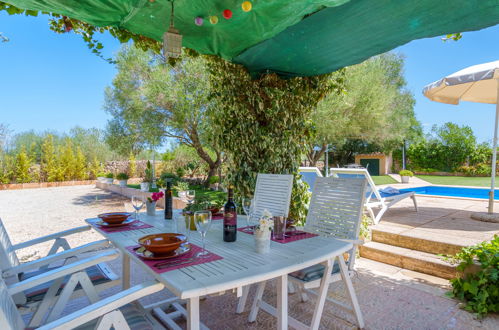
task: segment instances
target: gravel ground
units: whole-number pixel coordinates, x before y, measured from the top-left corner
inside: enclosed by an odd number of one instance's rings
[[[98,213],[124,210],[124,203],[127,199],[119,195],[107,192],[89,185],[90,186],[79,186],[16,190],[0,190],[0,216],[14,245],[18,243],[53,233],[84,225],[84,218],[95,217]],[[20,250],[18,254],[22,261],[32,260],[45,256],[48,252],[51,242]],[[93,231],[88,231],[67,237],[71,247],[102,239],[101,235]]]

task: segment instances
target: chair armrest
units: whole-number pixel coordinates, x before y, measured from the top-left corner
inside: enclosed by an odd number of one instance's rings
[[[28,247],[48,241],[67,236],[77,233],[89,230],[91,229],[91,226],[88,225],[74,228],[64,231],[56,233],[51,234],[31,240],[14,245],[13,244],[13,249],[16,250],[22,249]]]
[[[72,329],[91,321],[117,309],[127,304],[146,296],[150,295],[163,289],[164,285],[161,283],[154,281],[150,281],[135,286],[99,301],[93,304],[45,325],[37,329],[40,330],[46,330],[50,329],[57,330],[61,330]]]
[[[77,256],[82,253],[92,251],[101,248],[109,247],[109,241],[105,240],[94,242],[83,245],[73,249],[64,251],[60,253],[52,255],[29,262],[10,268],[5,269],[2,273],[2,277],[8,277],[16,275],[22,272],[40,268],[40,267],[48,265],[56,261],[67,259],[67,258]]]
[[[106,251],[94,256],[79,260],[73,263],[59,267],[41,274],[11,285],[8,288],[9,294],[12,295],[19,293],[36,286],[74,273],[85,269],[100,263],[110,261],[119,257],[118,251],[114,250]]]

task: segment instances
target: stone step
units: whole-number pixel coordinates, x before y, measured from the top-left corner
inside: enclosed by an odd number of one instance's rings
[[[454,278],[456,275],[456,266],[448,263],[442,260],[437,256],[433,254],[381,243],[372,241],[360,246],[360,255],[365,258],[406,269],[447,279]]]
[[[407,235],[400,233],[391,232],[388,227],[379,226],[378,228],[374,227],[372,229],[372,241],[385,244],[433,254],[453,255],[459,252],[465,246],[441,241],[443,240],[432,239],[429,237],[423,237],[412,235]]]

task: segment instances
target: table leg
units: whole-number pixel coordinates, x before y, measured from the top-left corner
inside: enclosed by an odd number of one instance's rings
[[[200,328],[199,305],[199,297],[188,298],[187,311],[188,314],[187,319],[187,329],[190,330],[199,330]]]
[[[287,274],[278,278],[277,289],[277,311],[278,315],[277,316],[278,320],[277,329],[286,330],[288,329],[288,276]]]
[[[130,288],[130,257],[127,253],[123,253],[122,270],[122,286],[123,290]]]

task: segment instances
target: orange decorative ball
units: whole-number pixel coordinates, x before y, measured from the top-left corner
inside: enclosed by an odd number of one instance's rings
[[[251,11],[252,7],[252,3],[249,1],[244,1],[241,6],[243,11],[246,12],[247,12]]]

